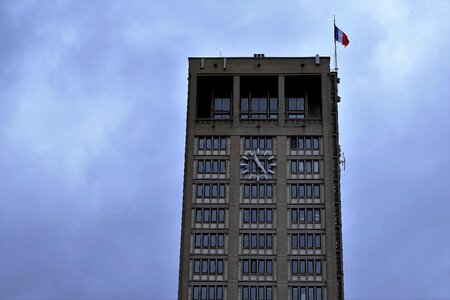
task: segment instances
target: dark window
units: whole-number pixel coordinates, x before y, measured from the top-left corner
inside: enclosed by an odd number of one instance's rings
[[[244,198],[249,198],[250,196],[250,185],[248,184],[244,184],[244,188],[243,186],[244,192]]]
[[[297,249],[298,247],[298,235],[296,234],[292,234],[291,237],[291,248],[293,249]]]
[[[321,185],[317,184],[312,185],[314,186],[314,198],[320,198],[320,186]]]
[[[321,235],[319,234],[315,234],[315,247],[316,249],[321,248]]]
[[[219,148],[219,137],[214,137],[213,140],[213,150],[218,150]]]
[[[248,274],[249,272],[249,260],[243,260],[243,274]]]
[[[199,288],[200,287],[197,286],[193,287],[193,300],[199,300]]]
[[[312,249],[313,247],[313,235],[311,234],[307,234],[307,248]]]
[[[195,234],[195,248],[201,248],[201,234]]]
[[[243,249],[248,249],[249,247],[249,234],[243,234],[243,239],[242,243],[243,245]]]
[[[213,118],[218,119],[229,119],[231,115],[230,113],[231,109],[230,104],[230,98],[215,98],[214,101],[213,111],[212,114]]]
[[[313,148],[314,150],[318,150],[319,148],[319,139],[318,137],[314,137],[313,140]]]
[[[305,140],[305,146],[306,150],[311,150],[311,139],[310,137],[306,137]]]
[[[298,273],[298,261],[296,260],[292,260],[291,263],[291,272],[293,275],[297,275]]]
[[[318,160],[314,160],[313,163],[313,172],[316,174],[320,173],[319,172],[319,162]]]
[[[224,246],[224,236],[223,234],[219,234],[218,237],[218,246],[219,248],[223,248]]]
[[[197,198],[199,198],[203,197],[203,185],[199,184],[197,186]]]
[[[202,160],[198,161],[198,165],[197,172],[199,174],[204,173],[204,161],[200,161]]]
[[[273,243],[272,238],[272,234],[267,234],[266,237],[266,245],[267,249],[272,249],[273,245],[272,247]]]
[[[305,235],[303,234],[302,233],[299,237],[299,245],[301,249],[305,249],[306,248]]]
[[[257,247],[257,234],[251,234],[251,247],[252,249],[256,249]]]
[[[288,98],[287,115],[288,118],[296,119],[300,119],[305,118],[305,99],[303,98]]]

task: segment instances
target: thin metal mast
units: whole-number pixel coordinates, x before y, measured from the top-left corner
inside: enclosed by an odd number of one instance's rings
[[[334,24],[333,33],[334,37],[333,35],[334,45],[334,56],[335,60],[334,58],[335,64],[335,71],[339,70],[338,69],[337,64],[337,54],[336,37],[336,31],[335,18],[335,14],[334,17]]]

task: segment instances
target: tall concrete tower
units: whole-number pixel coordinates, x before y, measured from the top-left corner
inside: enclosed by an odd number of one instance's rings
[[[252,57],[214,58],[190,58],[182,224],[179,282],[179,300],[300,300],[344,299],[343,286],[340,183],[340,151],[339,147],[337,73],[330,70],[330,57],[267,57],[257,53]]]

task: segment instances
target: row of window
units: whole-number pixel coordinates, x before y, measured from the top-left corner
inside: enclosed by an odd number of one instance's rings
[[[225,221],[225,209],[221,208],[198,208],[197,210],[196,208],[195,222],[198,223],[224,223]]]
[[[324,288],[320,287],[310,287],[298,286],[300,287],[295,286],[297,287],[292,287],[292,300],[322,300],[325,298],[323,292]]]
[[[261,234],[263,233],[256,234],[252,234],[246,233],[242,235],[242,248],[245,249],[272,249],[273,247],[273,234]]]
[[[212,184],[206,183],[208,184],[197,184],[197,190],[196,194],[197,198],[225,198],[225,184]]]
[[[198,150],[226,150],[227,148],[227,137],[213,136],[201,136],[199,137],[198,138]]]
[[[309,198],[307,199],[316,198],[320,198],[320,184],[291,184],[291,197],[292,199],[303,198]]]
[[[318,174],[319,172],[319,160],[291,160],[291,174],[312,174],[310,173]]]
[[[194,262],[194,274],[207,275],[222,275],[224,271],[224,260],[222,259],[195,259]]]
[[[273,287],[269,286],[242,286],[242,300],[273,300]]]
[[[290,261],[291,270],[291,275],[295,276],[308,275],[313,275],[318,276],[322,275],[323,270],[322,265],[323,263],[321,259],[295,259]],[[274,261],[271,259],[242,259],[242,275],[273,275]],[[194,275],[224,275],[224,259],[194,259]]]
[[[198,150],[227,150],[227,142],[228,138],[225,136],[199,136],[198,139],[198,145],[197,143]],[[319,150],[320,144],[320,137],[316,136],[291,136],[290,139],[291,150]],[[258,149],[263,150],[273,150],[273,137],[244,137],[244,150],[254,150]]]
[[[224,248],[225,239],[225,235],[221,233],[216,234],[214,233],[203,233],[201,234],[197,233],[196,235],[195,233],[194,243],[194,247],[198,249],[213,249]]]
[[[256,149],[265,150],[272,150],[273,148],[273,138],[271,137],[244,137],[244,150],[258,150]]]
[[[298,234],[291,234],[291,249],[320,249],[321,247],[321,234],[308,234],[300,233]]]
[[[319,137],[301,136],[297,136],[299,137],[291,137],[291,150],[319,150]]]
[[[269,97],[266,96],[262,97],[241,98],[240,105],[241,119],[268,119],[266,118],[276,119],[278,115],[278,99],[274,97]],[[214,119],[231,119],[231,103],[230,98],[214,98],[214,102],[212,114]],[[287,100],[287,105],[286,110],[287,114],[287,118],[292,118],[296,119],[305,117],[305,98],[297,98],[289,97]]]
[[[303,259],[298,259],[300,260],[291,260],[291,274],[294,275],[322,275],[322,260],[316,259],[317,260],[311,259],[307,260]]]
[[[292,208],[291,211],[291,223],[294,224],[306,224],[304,223],[311,224],[320,224],[321,222],[321,211],[320,209],[316,209],[308,208],[310,209],[298,208]]]
[[[255,233],[244,233],[242,236],[242,249],[273,249],[273,234]],[[220,249],[224,248],[225,240],[225,235],[222,233],[197,233],[194,237],[194,247],[197,249]],[[294,233],[290,235],[291,239],[291,249],[321,249],[322,241],[322,234],[316,234]]]
[[[226,160],[198,160],[197,163],[197,174],[225,174],[226,172]]]
[[[250,275],[248,274],[257,275],[255,274],[262,275],[272,275],[273,273],[273,260],[269,259],[245,259],[243,260],[242,261],[242,273],[245,275]]]
[[[259,223],[257,224],[269,223],[269,224],[273,222],[273,209],[263,208],[253,208],[251,209],[243,209],[243,222],[246,223],[252,223],[254,224]]]
[[[192,291],[192,299],[195,300],[223,300],[224,298],[224,287],[222,286],[193,286]]]
[[[291,224],[321,224],[321,209],[311,208],[306,209],[304,208],[291,208]],[[273,223],[273,208],[245,208],[243,211],[243,223],[252,223],[254,224]],[[196,208],[195,223],[225,223],[225,208]]]
[[[273,199],[273,184],[243,184],[243,197],[246,198]],[[291,199],[304,198],[320,198],[320,184],[290,184]],[[225,184],[216,184],[207,183],[205,184],[197,184],[197,188],[196,195],[197,198],[225,198]]]
[[[266,97],[260,98],[253,97],[251,98],[241,98],[241,110],[240,119],[278,119],[278,98],[264,98]]]
[[[244,184],[243,187],[243,197],[246,198],[258,198],[262,199],[266,198],[271,199],[273,196],[273,185],[271,184]]]

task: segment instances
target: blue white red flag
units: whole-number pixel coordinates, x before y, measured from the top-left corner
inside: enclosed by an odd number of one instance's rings
[[[335,28],[335,40],[339,42],[345,47],[349,44],[349,40],[347,35],[336,26],[334,26]]]

